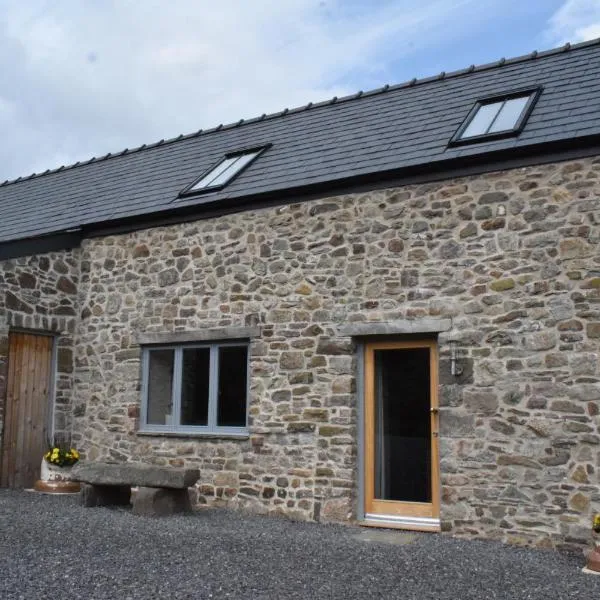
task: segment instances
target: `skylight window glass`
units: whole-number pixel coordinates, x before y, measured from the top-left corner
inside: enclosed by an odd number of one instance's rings
[[[496,117],[501,107],[502,103],[495,103],[481,106],[461,136],[463,138],[471,137],[485,134]]]
[[[262,152],[264,148],[258,149],[227,156],[219,163],[188,189],[183,192],[183,194],[193,192],[201,191],[221,187],[225,185],[248,165]]]
[[[252,152],[244,155],[240,155],[222,172],[209,184],[212,186],[219,186],[224,184],[232,177],[239,172],[255,158],[258,154],[258,152]]]
[[[193,186],[190,191],[193,191],[213,186],[215,180],[225,172],[239,160],[239,156],[230,158],[226,158]]]
[[[493,133],[514,129],[529,99],[529,96],[525,97],[517,98],[505,101],[496,118],[490,127],[488,132]]]
[[[467,119],[453,138],[452,142],[477,141],[485,136],[511,135],[519,132],[540,91],[540,90],[507,95],[507,96],[481,100],[477,103]]]

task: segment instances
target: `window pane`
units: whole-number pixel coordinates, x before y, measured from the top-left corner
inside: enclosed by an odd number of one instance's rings
[[[172,390],[174,363],[174,351],[170,349],[168,350],[154,350],[149,352],[148,395],[148,401],[147,420],[148,424],[163,425],[172,425]]]
[[[240,427],[246,427],[246,419],[247,377],[247,347],[243,346],[219,347],[219,368],[217,422],[217,426]]]
[[[520,98],[516,98],[506,101],[489,131],[491,133],[515,129],[516,124],[520,117],[529,99],[529,96]]]
[[[481,106],[461,136],[461,139],[485,134],[502,105],[502,102],[498,102]]]
[[[214,183],[215,179],[235,163],[239,159],[239,155],[234,157],[228,158],[225,159],[191,188],[191,190],[196,190],[205,188],[214,185],[218,185]]]
[[[236,162],[231,164],[227,170],[222,172],[220,175],[211,182],[211,185],[221,185],[225,183],[232,177],[240,171],[250,162],[257,156],[257,152],[253,152],[237,157]]]
[[[181,425],[207,426],[208,422],[209,388],[210,350],[206,348],[192,348],[183,350],[183,362],[181,400]]]

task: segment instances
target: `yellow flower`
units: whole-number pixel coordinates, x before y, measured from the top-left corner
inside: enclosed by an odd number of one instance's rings
[[[593,520],[593,529],[598,532],[600,533],[600,513],[596,513]]]

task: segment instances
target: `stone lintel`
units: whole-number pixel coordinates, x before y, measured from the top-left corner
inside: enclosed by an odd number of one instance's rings
[[[222,327],[218,328],[209,328],[201,330],[174,332],[146,333],[141,333],[137,334],[137,341],[140,345],[155,344],[174,344],[226,340],[238,340],[255,338],[260,336],[260,327]]]
[[[384,322],[370,322],[350,323],[340,326],[338,330],[339,335],[344,336],[352,336],[357,337],[361,336],[388,335],[436,333],[448,331],[452,328],[452,320],[448,318],[437,319],[425,318],[423,319],[407,319]]]

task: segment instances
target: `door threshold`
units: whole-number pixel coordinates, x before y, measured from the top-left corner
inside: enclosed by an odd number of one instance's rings
[[[366,513],[364,520],[357,522],[362,526],[414,531],[433,532],[441,532],[440,518],[412,517],[403,517],[395,515],[386,515],[372,514]]]

